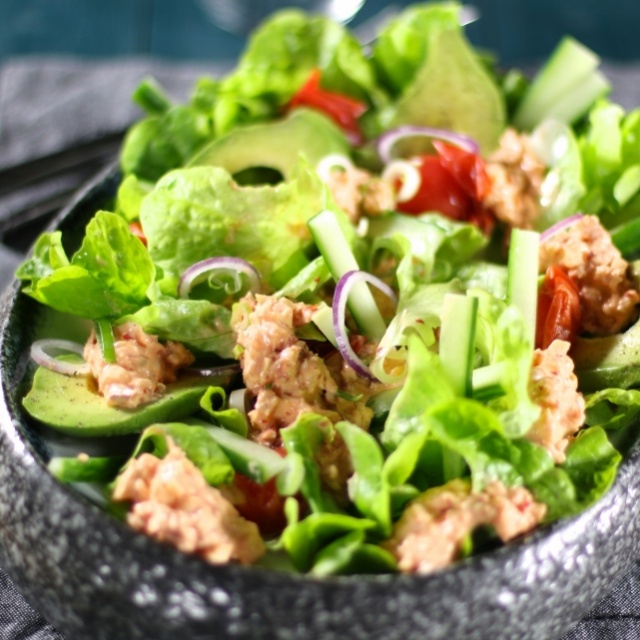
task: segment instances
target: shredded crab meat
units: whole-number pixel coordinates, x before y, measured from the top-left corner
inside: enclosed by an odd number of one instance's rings
[[[540,213],[540,191],[547,169],[531,149],[528,137],[508,127],[502,135],[499,147],[488,159],[486,169],[490,179],[491,186],[483,201],[484,206],[503,222],[515,228],[531,229]]]
[[[527,434],[527,438],[548,450],[556,463],[564,463],[566,448],[577,432],[582,428],[585,418],[585,401],[578,389],[578,380],[574,373],[574,364],[568,353],[571,346],[567,341],[556,340],[545,350],[535,349],[529,387],[532,400],[541,407],[540,415]]]
[[[400,571],[407,573],[427,574],[446,567],[459,557],[464,541],[475,528],[482,525],[492,525],[502,541],[506,542],[532,530],[543,518],[546,512],[546,506],[535,501],[529,491],[521,486],[508,488],[499,482],[493,482],[477,493],[472,492],[468,482],[457,478],[442,486],[429,490],[410,503],[395,526],[391,538],[382,545],[396,557]]]
[[[117,501],[130,501],[132,504],[126,520],[132,528],[161,542],[170,544],[183,552],[198,555],[211,564],[222,564],[234,561],[244,564],[253,563],[266,552],[257,525],[244,519],[218,489],[208,485],[200,472],[179,447],[169,439],[169,450],[166,456],[160,459],[150,454],[143,454],[130,462],[125,470],[117,479],[112,498]]]
[[[132,409],[155,400],[162,396],[167,384],[175,381],[178,370],[193,363],[195,358],[182,344],[174,342],[160,343],[156,337],[145,333],[138,324],[129,322],[114,328],[116,363],[106,363],[93,330],[84,348],[84,356],[97,383],[98,389],[109,405]]]
[[[563,267],[578,287],[582,314],[581,326],[585,332],[596,335],[612,335],[624,329],[637,318],[638,313],[637,306],[640,301],[640,295],[629,277],[629,265],[612,242],[609,234],[602,226],[596,216],[586,215],[568,228],[557,233],[541,245],[540,256],[540,267],[544,272],[551,264]]]
[[[332,170],[328,175],[327,184],[337,205],[347,214],[352,223],[357,223],[364,216],[374,217],[395,209],[396,202],[393,184],[373,175],[362,169],[354,167],[346,167]]]
[[[312,412],[325,416],[333,422],[346,419],[366,429],[373,415],[365,403],[368,397],[376,388],[372,383],[339,372],[344,361],[339,357],[340,364],[329,367],[324,359],[310,350],[309,346],[295,335],[296,329],[309,321],[315,307],[275,297],[249,294],[235,307],[232,325],[238,344],[241,348],[240,359],[245,385],[255,400],[255,405],[249,416],[252,426],[260,432],[259,440],[274,441],[279,429],[293,423],[301,413]]]

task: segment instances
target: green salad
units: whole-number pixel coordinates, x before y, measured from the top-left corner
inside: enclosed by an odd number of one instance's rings
[[[290,9],[275,14],[254,33],[235,69],[223,78],[200,78],[187,104],[176,104],[153,79],[143,80],[133,97],[146,115],[128,130],[120,152],[121,180],[112,204],[92,216],[81,237],[44,232],[17,273],[26,294],[48,307],[49,329],[33,346],[34,378],[22,405],[35,422],[77,444],[70,455],[53,455],[48,468],[62,482],[93,491],[108,511],[141,533],[212,563],[254,564],[316,575],[401,572],[426,574],[524,537],[543,525],[588,509],[610,489],[623,456],[634,441],[640,410],[640,280],[634,258],[640,254],[640,110],[627,113],[608,98],[609,86],[595,54],[570,37],[563,40],[534,78],[508,69],[465,39],[456,2],[411,5],[382,28],[374,43],[363,46],[346,28],[325,18]]]

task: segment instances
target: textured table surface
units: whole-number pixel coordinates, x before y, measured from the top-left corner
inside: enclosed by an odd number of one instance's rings
[[[59,189],[61,180],[66,180],[65,188],[73,189],[79,181],[86,179],[82,172],[55,178],[47,182],[26,182],[23,189],[11,189],[12,183],[23,175],[19,169],[47,157],[60,159],[70,149],[90,145],[93,141],[107,138],[116,141],[122,132],[139,114],[128,98],[143,75],[153,74],[176,99],[185,99],[195,78],[205,73],[214,75],[228,66],[223,63],[214,66],[202,64],[169,64],[146,58],[124,59],[114,62],[84,62],[67,58],[23,58],[9,61],[0,68],[0,226],[4,223],[5,234],[0,245],[0,291],[11,282],[15,268],[23,256],[35,227],[25,227],[23,233],[7,231],[7,223],[17,211],[28,211],[37,188],[43,198],[48,191]],[[636,563],[633,569],[601,603],[561,640],[631,640],[640,637],[640,563]],[[9,577],[0,568],[0,640],[64,640],[63,636],[33,610],[12,585]],[[613,98],[627,109],[640,104],[640,65],[606,65],[605,70],[614,85]],[[108,150],[93,162],[107,162]]]

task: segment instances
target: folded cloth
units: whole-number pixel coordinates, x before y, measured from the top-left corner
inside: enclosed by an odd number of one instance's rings
[[[230,67],[230,63],[220,62],[213,64],[178,64],[143,58],[90,62],[69,58],[52,58],[27,57],[10,60],[0,68],[0,170],[45,156],[122,131],[142,112],[131,102],[131,94],[142,78],[150,75],[157,79],[176,100],[185,100],[196,78],[205,75],[217,76]]]
[[[70,148],[122,132],[140,113],[130,100],[130,95],[142,77],[152,75],[178,100],[185,100],[195,79],[202,75],[219,75],[231,65],[223,62],[210,65],[166,63],[150,59],[129,59],[91,62],[60,58],[23,58],[9,61],[0,70],[0,171],[63,152]],[[562,640],[634,640],[640,636],[640,564],[636,563],[612,592],[583,620],[563,636]],[[64,640],[64,636],[48,624],[24,599],[0,568],[0,640]],[[605,64],[603,70],[613,83],[612,99],[628,109],[640,104],[640,65]],[[19,252],[0,245],[0,293],[12,278],[15,267],[22,256]],[[2,197],[4,185],[0,184],[0,222],[3,209],[10,211],[24,194],[14,194],[13,201]],[[44,192],[51,187],[43,182],[33,188]]]

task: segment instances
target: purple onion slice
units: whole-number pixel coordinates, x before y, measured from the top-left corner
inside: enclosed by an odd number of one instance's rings
[[[44,339],[36,341],[32,344],[30,352],[31,358],[39,365],[52,371],[69,376],[75,376],[88,375],[90,372],[89,364],[85,362],[81,363],[74,363],[58,360],[48,352],[74,353],[83,356],[84,348],[82,344],[67,340],[53,339]]]
[[[423,137],[433,139],[438,139],[456,146],[471,153],[479,154],[479,145],[474,139],[466,135],[443,129],[421,126],[404,125],[390,130],[381,135],[378,139],[376,144],[379,157],[385,164],[390,162],[393,158],[392,151],[397,142],[406,138],[417,137]]]
[[[370,283],[397,304],[397,296],[391,287],[378,278],[364,271],[353,270],[344,274],[337,283],[334,295],[332,310],[334,330],[339,351],[347,364],[360,375],[366,378],[375,380],[368,367],[357,355],[350,344],[345,321],[347,301],[352,288],[359,283]]]
[[[540,235],[540,242],[545,242],[561,231],[570,227],[583,218],[583,214],[577,213],[573,215],[563,219],[543,231]]]
[[[238,275],[243,274],[248,277],[251,291],[257,291],[260,287],[260,275],[253,265],[240,258],[228,256],[222,257],[213,257],[198,262],[192,265],[185,270],[180,279],[178,287],[178,297],[183,298],[187,298],[191,289],[200,279],[209,274],[224,271],[230,272]]]

